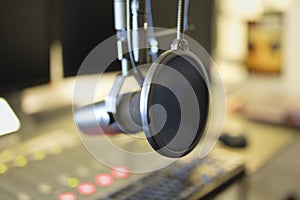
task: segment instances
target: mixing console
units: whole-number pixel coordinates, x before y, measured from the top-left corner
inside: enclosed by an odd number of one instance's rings
[[[76,200],[83,199],[87,200],[110,199],[176,199],[199,198],[205,197],[225,184],[243,175],[244,171],[243,162],[236,156],[217,150],[213,151],[210,155],[203,159],[181,159],[167,168],[150,173],[135,174],[130,172],[129,166],[116,166],[109,168],[97,161],[88,153],[77,139],[72,140],[69,134],[58,132],[51,132],[31,139],[16,146],[5,149],[0,153],[0,199],[7,200],[13,199],[22,200],[48,200],[52,199],[65,200]]]

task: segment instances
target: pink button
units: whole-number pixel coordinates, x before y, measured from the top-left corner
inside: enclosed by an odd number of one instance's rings
[[[83,195],[90,195],[94,193],[95,193],[96,189],[95,185],[91,183],[87,182],[86,182],[79,184],[77,188],[78,192]]]
[[[66,192],[58,195],[58,200],[76,200],[76,195],[70,192]]]
[[[114,180],[111,175],[107,174],[100,174],[95,177],[95,182],[100,186],[110,186],[114,181]]]
[[[119,166],[112,168],[111,172],[114,177],[119,178],[126,178],[130,175],[130,171],[128,167],[126,166]]]

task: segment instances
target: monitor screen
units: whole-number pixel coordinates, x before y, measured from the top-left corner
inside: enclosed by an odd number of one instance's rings
[[[61,26],[61,35],[63,54],[64,76],[74,76],[76,75],[81,64],[90,51],[107,38],[115,34],[114,25],[114,17],[113,0],[109,1],[97,0],[91,0],[87,1],[83,0],[62,0],[60,4]],[[211,27],[213,4],[213,0],[190,0],[189,13],[189,22],[191,29],[186,33],[197,41],[209,52],[211,51]],[[177,20],[177,1],[171,0],[151,0],[152,7],[153,23],[153,27],[171,28],[175,28]],[[120,69],[120,64],[116,61],[109,66],[108,70],[115,70]],[[100,71],[100,69],[91,69],[90,73],[95,73]]]
[[[50,78],[49,71],[49,34],[48,25],[47,0],[28,0],[24,1],[20,0],[0,0],[0,58],[0,94],[1,96],[11,92],[35,85],[48,82]]]

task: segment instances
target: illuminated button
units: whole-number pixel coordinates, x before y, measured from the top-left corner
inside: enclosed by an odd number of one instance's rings
[[[130,171],[128,167],[126,166],[119,166],[112,168],[111,172],[114,177],[119,178],[126,178],[130,175]]]
[[[28,194],[24,193],[18,193],[17,196],[17,200],[32,200],[32,199]]]
[[[114,180],[111,175],[107,174],[100,174],[95,177],[95,182],[100,186],[107,186],[111,185],[114,181]]]
[[[0,156],[1,160],[3,160],[5,161],[13,159],[15,156],[13,152],[8,150],[5,150],[0,154],[1,158]]]
[[[62,147],[58,146],[57,145],[54,149],[53,153],[57,155],[61,154],[63,150]]]
[[[56,177],[58,177],[58,180],[61,184],[66,185],[67,185],[68,181],[68,177],[69,178],[67,175],[63,174],[60,174]]]
[[[83,195],[90,195],[94,193],[95,193],[96,189],[95,185],[91,183],[87,182],[83,183],[81,183],[77,188],[79,193]]]
[[[76,200],[76,195],[70,192],[66,192],[58,195],[58,200]]]
[[[45,152],[40,150],[40,151],[35,152],[34,157],[35,160],[42,160],[46,157],[46,153]]]
[[[18,156],[15,161],[16,166],[21,167],[22,167],[26,166],[28,161],[27,160],[24,156]]]
[[[50,194],[53,190],[53,189],[50,185],[42,183],[38,185],[38,188],[40,192],[46,194]]]
[[[79,180],[77,178],[73,177],[69,178],[68,177],[67,183],[69,187],[74,188],[78,186],[79,182]]]
[[[75,170],[76,170],[76,174],[81,177],[87,177],[90,173],[90,169],[86,167],[82,166],[77,166]]]
[[[0,174],[4,174],[7,170],[7,166],[4,164],[0,164]]]

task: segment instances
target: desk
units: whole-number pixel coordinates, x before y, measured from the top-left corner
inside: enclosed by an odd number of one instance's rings
[[[264,170],[274,162],[278,156],[283,154],[299,136],[297,134],[297,130],[264,124],[247,120],[238,115],[229,114],[226,119],[225,126],[230,126],[233,124],[237,124],[242,127],[249,139],[249,145],[245,148],[241,149],[229,148],[218,143],[215,148],[220,148],[223,150],[232,152],[237,154],[245,160],[248,175],[242,185],[238,183],[238,187],[235,189],[228,188],[215,199],[235,199],[236,194],[242,193],[245,195],[251,195],[253,192],[260,191],[261,184],[255,184],[261,181],[261,177],[265,178],[269,176],[260,175],[261,172],[265,174]],[[72,113],[71,109],[66,112],[68,113],[60,114],[60,117],[49,117],[49,119],[42,120],[35,123],[37,127],[29,130],[36,131],[34,134],[41,134],[49,132],[70,134],[78,139],[76,129],[72,117]],[[257,199],[262,199],[263,191],[261,196],[257,196]],[[108,86],[101,91],[107,91]],[[245,199],[237,197],[236,199]],[[250,187],[246,185],[250,183]],[[278,180],[276,176],[275,181]],[[293,177],[293,174],[289,176]]]
[[[300,196],[299,176],[300,162],[298,158],[300,150],[300,139],[299,130],[295,129],[256,122],[246,119],[238,115],[229,115],[226,120],[226,123],[235,123],[242,125],[248,138],[249,144],[246,148],[229,148],[219,143],[216,146],[216,148],[221,148],[227,151],[233,152],[244,158],[246,164],[247,176],[240,182],[232,186],[216,196],[215,200],[237,199],[250,200],[273,199],[288,199],[289,196],[296,199]]]
[[[260,169],[290,146],[293,142],[298,136],[297,132],[300,130],[289,128],[256,122],[246,119],[241,116],[237,115],[229,114],[226,119],[225,126],[232,126],[232,124],[238,124],[242,129],[245,133],[248,139],[248,146],[245,148],[230,148],[218,143],[216,147],[224,149],[228,151],[233,152],[239,155],[244,159],[246,163],[247,173],[250,174],[254,173]]]

